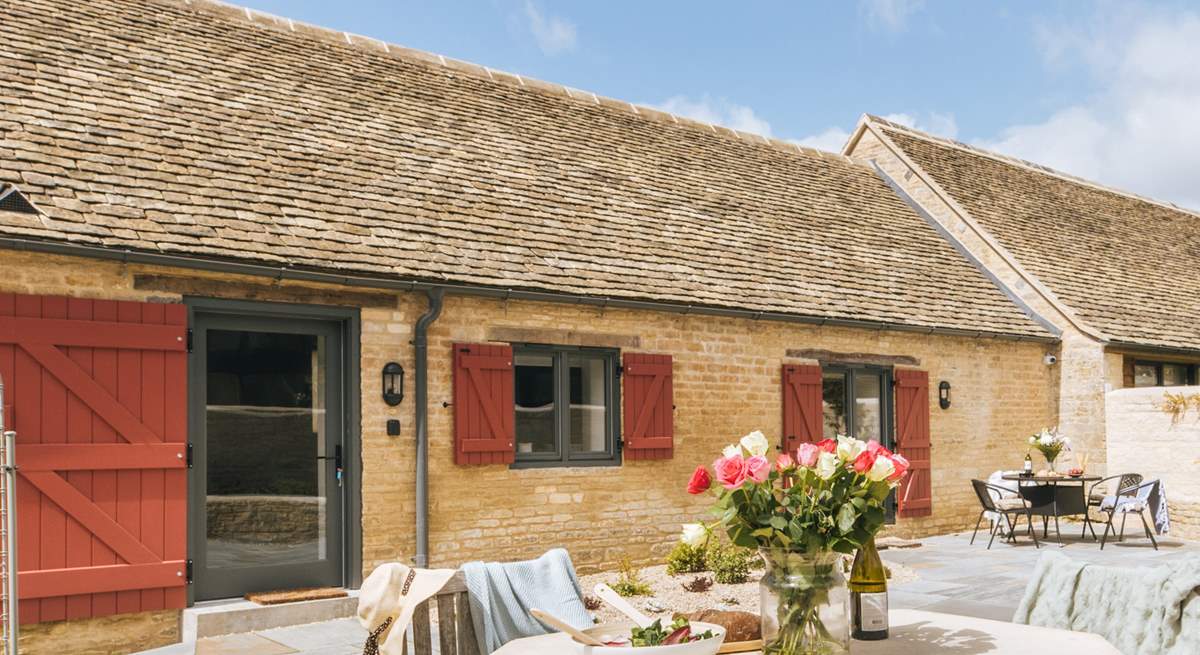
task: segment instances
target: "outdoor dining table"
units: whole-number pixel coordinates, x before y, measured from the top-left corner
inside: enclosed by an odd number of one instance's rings
[[[1088,509],[1087,505],[1086,484],[1102,480],[1100,475],[1060,476],[1023,476],[1019,474],[1004,474],[1002,480],[1032,484],[1023,484],[1018,487],[1018,493],[1030,503],[1032,515],[1043,516],[1043,538],[1048,536],[1048,517],[1053,517],[1056,531],[1060,536],[1058,518],[1066,516],[1082,516],[1087,514]]]
[[[915,610],[890,610],[889,639],[877,641],[852,641],[850,655],[961,655],[965,653],[984,655],[1061,655],[1065,653],[1086,653],[1090,655],[1120,655],[1118,651],[1105,640],[1097,635],[955,615]],[[604,647],[580,647],[562,632],[515,640],[495,651],[493,655],[570,655],[574,654],[603,655]],[[746,655],[761,655],[761,651],[752,651]]]

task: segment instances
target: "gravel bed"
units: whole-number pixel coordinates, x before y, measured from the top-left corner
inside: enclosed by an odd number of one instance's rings
[[[732,610],[758,613],[760,604],[759,597],[759,581],[763,573],[761,569],[751,571],[749,581],[741,584],[714,584],[708,591],[699,593],[685,590],[682,585],[698,576],[712,578],[712,572],[685,574],[673,576],[667,574],[665,564],[639,569],[641,579],[650,585],[652,591],[651,595],[626,598],[630,603],[653,618],[663,618],[668,621],[674,612],[690,612],[705,609]],[[592,591],[596,584],[602,582],[612,585],[619,579],[619,573],[615,571],[580,576],[580,584],[585,595],[595,597]],[[885,564],[891,571],[889,584],[899,584],[916,580],[917,576],[913,570],[899,564],[887,561],[885,556]],[[606,604],[602,604],[600,609],[592,611],[599,622],[626,620],[624,616]]]

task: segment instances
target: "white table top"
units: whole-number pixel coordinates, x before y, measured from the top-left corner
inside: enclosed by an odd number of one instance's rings
[[[1118,651],[1105,640],[1097,635],[1044,628],[955,615],[914,610],[892,610],[889,614],[890,624],[889,639],[875,642],[852,641],[851,651],[852,655],[982,655],[1062,655],[1066,653],[1085,653],[1089,655],[1121,655]],[[539,655],[581,652],[574,649],[571,639],[562,633],[516,640],[495,651],[493,655]]]

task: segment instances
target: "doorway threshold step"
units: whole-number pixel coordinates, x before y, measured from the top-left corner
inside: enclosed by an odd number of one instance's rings
[[[184,643],[203,638],[238,633],[242,633],[326,621],[355,615],[358,601],[358,590],[347,590],[349,596],[337,598],[305,601],[272,605],[262,605],[242,599],[237,599],[201,602],[183,612],[181,630]]]

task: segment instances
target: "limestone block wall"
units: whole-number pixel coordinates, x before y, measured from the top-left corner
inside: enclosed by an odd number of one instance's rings
[[[1162,404],[1166,391],[1192,396],[1200,393],[1200,387],[1148,387],[1119,389],[1108,392],[1107,405],[1108,457],[1112,474],[1127,472],[1141,473],[1148,479],[1162,479],[1167,492],[1174,536],[1193,539],[1200,538],[1200,409],[1193,407],[1176,416],[1164,411]]]
[[[792,348],[914,357],[935,386],[943,379],[953,384],[953,407],[942,411],[931,393],[933,516],[900,522],[894,530],[900,534],[921,535],[968,528],[978,510],[967,480],[1018,464],[1024,452],[1023,437],[1041,426],[1058,423],[1058,370],[1041,361],[1055,347],[1037,343],[818,326],[694,315],[449,296],[442,317],[430,328],[430,556],[432,566],[454,566],[471,559],[514,559],[537,555],[552,546],[567,546],[581,571],[611,568],[624,556],[643,562],[663,556],[675,540],[681,523],[706,517],[707,499],[688,496],[683,489],[691,471],[698,463],[710,463],[722,446],[757,428],[778,441],[781,427],[780,368]],[[452,462],[453,415],[451,385],[452,343],[511,339],[514,333],[529,341],[619,346],[622,350],[671,354],[674,358],[676,456],[670,461],[626,462],[618,467],[533,469],[515,470],[505,466],[459,467]],[[415,547],[413,400],[410,374],[403,404],[388,408],[379,396],[379,370],[391,360],[412,371],[411,329],[427,302],[422,295],[283,281],[20,252],[5,252],[0,259],[0,291],[136,300],[178,301],[184,294],[361,307],[361,396],[363,572],[387,561],[410,561]],[[107,626],[116,619],[92,619],[38,627],[38,634],[55,636],[61,652],[72,652],[70,639]],[[143,645],[163,639],[160,622],[122,623],[130,644]],[[384,432],[386,419],[400,419],[402,435],[393,438]]]
[[[1106,468],[1104,391],[1109,374],[1105,365],[1105,355],[1101,340],[1066,308],[1053,300],[1053,295],[1039,283],[951,198],[926,177],[900,150],[868,129],[855,145],[851,157],[874,164],[894,184],[910,197],[959,249],[967,252],[980,269],[997,281],[1014,300],[1061,332],[1061,347],[1055,384],[1059,405],[1059,429],[1071,437],[1079,451],[1088,453],[1089,470],[1103,474]]]

